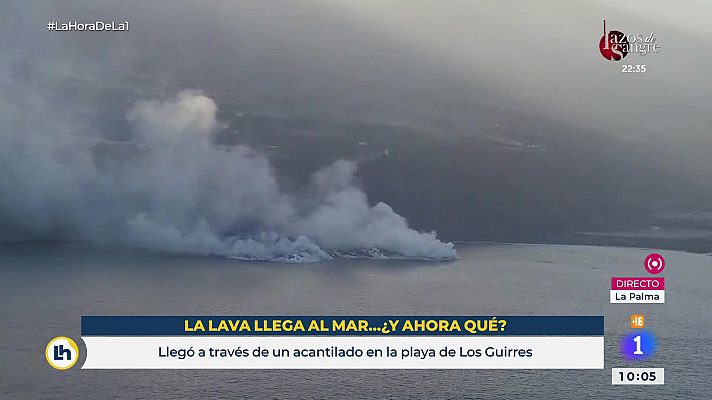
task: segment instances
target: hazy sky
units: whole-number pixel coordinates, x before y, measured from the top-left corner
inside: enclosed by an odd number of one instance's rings
[[[3,39],[10,48],[2,58],[14,57],[16,69],[28,68],[27,75],[41,68],[46,80],[61,79],[61,75],[75,74],[107,84],[130,86],[141,81],[130,74],[142,74],[151,83],[169,92],[170,86],[186,82],[198,89],[223,91],[222,95],[243,99],[276,96],[312,99],[323,96],[334,108],[358,105],[358,98],[394,97],[385,105],[397,109],[434,103],[491,103],[622,135],[658,135],[707,137],[712,115],[709,111],[712,53],[712,6],[709,2],[617,1],[396,1],[306,0],[294,2],[268,1],[202,2],[198,5],[185,2],[11,2],[2,6]],[[623,62],[648,66],[645,74],[621,74],[621,64],[603,59],[597,49],[604,17],[609,27],[630,34],[655,34],[663,51],[645,56],[629,55]],[[48,20],[94,20],[130,20],[130,33],[78,33],[48,32],[43,28]],[[30,65],[34,59],[46,65]]]
[[[428,58],[438,60],[442,67],[458,75],[465,84],[484,85],[494,91],[507,93],[514,100],[543,114],[604,130],[626,134],[709,135],[712,52],[712,2],[617,1],[503,1],[397,1],[359,2],[342,0],[320,2],[349,13],[363,26],[368,27]],[[597,43],[602,34],[602,21],[605,17],[609,29],[616,29],[628,34],[655,34],[662,48],[660,54],[630,55],[620,62],[611,62],[602,58],[597,50]],[[647,64],[647,73],[638,75],[620,73],[622,64]]]

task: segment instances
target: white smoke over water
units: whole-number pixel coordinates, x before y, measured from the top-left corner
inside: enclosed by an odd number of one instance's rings
[[[313,173],[308,191],[300,195],[281,192],[268,159],[245,146],[214,146],[212,136],[223,127],[216,117],[217,106],[212,99],[196,91],[183,91],[168,100],[139,100],[129,106],[126,115],[130,128],[130,140],[123,142],[107,142],[100,133],[81,131],[63,116],[32,119],[20,117],[47,108],[33,102],[42,100],[28,96],[22,101],[0,97],[0,220],[36,235],[50,235],[64,240],[123,246],[181,254],[207,255],[253,260],[288,262],[312,262],[334,258],[411,258],[433,260],[447,260],[457,257],[453,245],[439,241],[434,233],[418,232],[408,227],[406,220],[382,202],[371,207],[356,177],[357,164],[341,160]]]

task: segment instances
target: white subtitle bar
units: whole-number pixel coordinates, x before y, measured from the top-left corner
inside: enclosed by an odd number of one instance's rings
[[[602,336],[542,336],[536,337],[508,336],[492,337],[432,336],[422,337],[397,336],[391,337],[335,336],[262,336],[237,337],[223,336],[158,337],[150,336],[134,337],[84,336],[88,354],[82,369],[604,369],[604,340]]]

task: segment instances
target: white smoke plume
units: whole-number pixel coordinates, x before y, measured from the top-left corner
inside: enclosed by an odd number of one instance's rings
[[[0,99],[0,221],[32,234],[103,245],[116,245],[181,254],[209,255],[254,260],[290,262],[311,262],[339,257],[387,257],[445,260],[457,257],[453,245],[439,241],[434,233],[418,232],[408,227],[407,221],[382,202],[371,207],[356,177],[357,164],[342,160],[313,173],[309,188],[301,194],[284,193],[278,186],[273,170],[267,158],[244,146],[216,146],[212,138],[223,126],[216,118],[217,106],[212,99],[196,91],[183,91],[168,100],[139,100],[129,106],[126,115],[131,131],[128,141],[107,141],[102,134],[79,129],[65,118],[29,118],[18,117],[44,108],[32,102],[42,100],[27,96],[21,101]]]

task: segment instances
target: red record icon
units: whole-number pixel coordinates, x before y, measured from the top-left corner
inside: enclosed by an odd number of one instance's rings
[[[659,274],[664,270],[665,266],[665,261],[663,257],[659,254],[655,253],[651,253],[646,257],[644,262],[644,266],[647,271],[652,274]]]

